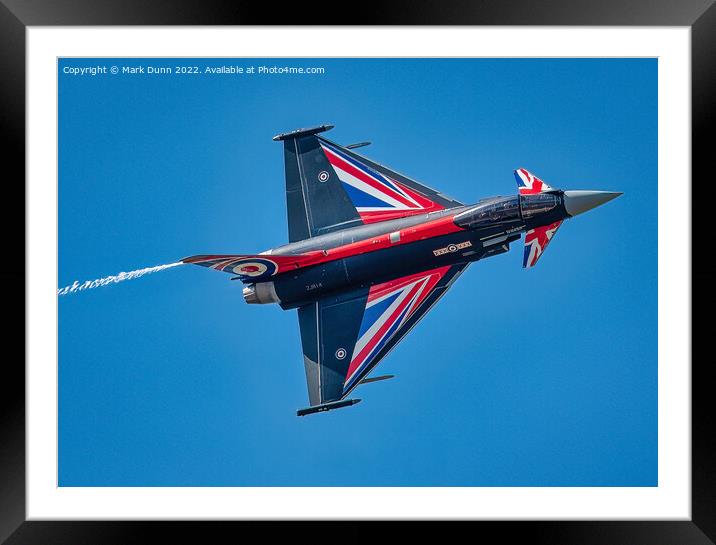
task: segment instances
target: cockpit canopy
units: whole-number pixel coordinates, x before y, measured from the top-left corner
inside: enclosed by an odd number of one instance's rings
[[[511,197],[499,197],[477,205],[456,216],[454,220],[455,224],[463,228],[470,229],[479,227],[483,225],[520,219],[519,202],[519,196]]]
[[[457,215],[454,219],[455,224],[462,228],[471,229],[493,224],[528,219],[536,215],[550,211],[559,204],[559,196],[551,193],[540,193],[531,195],[522,195],[510,197],[498,197],[481,203]]]
[[[559,198],[557,195],[549,193],[537,193],[539,194],[527,195],[520,195],[520,204],[522,212],[522,217],[526,219],[553,209],[559,204]]]

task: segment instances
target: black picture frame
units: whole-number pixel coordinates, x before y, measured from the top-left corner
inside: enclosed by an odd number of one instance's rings
[[[1,275],[4,285],[25,286],[5,295],[4,347],[19,347],[18,351],[5,350],[0,408],[2,420],[0,451],[0,539],[9,544],[168,542],[180,536],[205,543],[221,532],[239,530],[234,522],[141,522],[25,521],[25,416],[24,319],[24,291],[28,289],[24,276],[25,239],[19,236],[20,226],[24,226],[24,213],[25,145],[25,31],[27,26],[130,25],[259,25],[263,24],[438,25],[576,25],[605,26],[691,26],[692,45],[692,179],[692,196],[700,181],[710,182],[709,161],[713,153],[709,137],[716,123],[716,7],[713,0],[561,0],[545,2],[506,0],[485,0],[472,2],[420,0],[416,1],[362,2],[349,12],[352,20],[340,19],[335,5],[322,2],[269,4],[261,2],[208,0],[141,1],[135,0],[0,0],[0,105],[3,152],[5,203],[12,203],[0,217],[5,238]],[[467,531],[499,534],[500,543],[515,539],[538,543],[621,544],[703,544],[716,542],[716,439],[712,422],[711,385],[707,377],[712,361],[705,351],[694,350],[699,346],[706,348],[704,331],[710,324],[707,318],[716,301],[710,281],[716,278],[716,266],[712,265],[707,247],[697,243],[708,234],[708,193],[692,200],[692,293],[698,293],[692,304],[692,354],[701,354],[692,360],[692,521],[476,522]],[[684,186],[673,191],[688,190],[689,180],[683,180]]]

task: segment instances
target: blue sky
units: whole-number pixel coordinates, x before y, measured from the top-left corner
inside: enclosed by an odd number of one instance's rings
[[[301,419],[294,412],[308,404],[296,313],[273,306],[247,306],[230,276],[188,265],[127,282],[59,298],[59,482],[60,486],[651,486],[657,485],[657,65],[656,59],[336,60],[133,60],[63,59],[59,61],[59,286],[207,253],[255,253],[287,242],[282,145],[270,140],[275,133],[325,123],[337,125],[327,136],[340,143],[371,140],[364,154],[465,202],[516,192],[512,169],[526,167],[556,188],[624,191],[620,199],[565,223],[534,270],[521,269],[522,241],[515,242],[510,253],[472,265],[441,301],[375,371],[398,375],[391,381],[362,386],[356,393],[364,402],[354,407]],[[63,67],[111,66],[276,65],[325,67],[324,75],[69,75]]]

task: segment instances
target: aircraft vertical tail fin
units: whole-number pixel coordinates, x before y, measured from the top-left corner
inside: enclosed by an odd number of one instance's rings
[[[554,236],[561,225],[563,221],[558,221],[551,224],[534,228],[526,232],[524,244],[523,265],[524,268],[530,268],[535,265],[546,249],[548,244]]]
[[[536,194],[542,192],[546,192],[554,189],[532,173],[523,168],[517,168],[514,172],[519,194],[522,195]]]

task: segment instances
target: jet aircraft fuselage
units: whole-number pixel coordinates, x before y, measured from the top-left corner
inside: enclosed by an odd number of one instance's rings
[[[470,263],[507,252],[511,243],[524,236],[523,266],[530,269],[537,263],[564,220],[614,199],[622,193],[599,191],[565,191],[553,188],[525,169],[514,170],[518,195],[487,198],[468,206],[352,151],[366,143],[341,146],[318,135],[331,126],[323,126],[277,135],[274,140],[283,141],[290,243],[258,254],[198,255],[182,260],[231,274],[244,283],[243,297],[250,304],[278,303],[283,309],[298,309],[310,406],[297,412],[300,416],[355,404],[358,400],[345,398],[359,385],[388,378],[367,376],[383,357],[402,339],[445,292]]]
[[[463,206],[355,227],[280,246],[263,253],[266,257],[300,255],[312,252],[322,253],[311,266],[296,268],[276,277],[257,290],[255,285],[244,288],[244,297],[248,303],[279,303],[283,309],[297,308],[330,293],[383,283],[392,278],[413,274],[424,270],[475,261],[507,252],[511,242],[520,238],[522,233],[538,226],[554,224],[570,216],[565,208],[563,191],[556,191],[550,194],[543,194],[487,198],[472,206]]]

